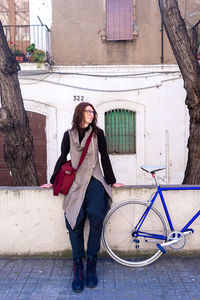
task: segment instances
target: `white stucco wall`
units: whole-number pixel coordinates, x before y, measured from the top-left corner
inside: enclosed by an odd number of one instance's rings
[[[104,113],[108,110],[118,108],[127,108],[136,112],[136,155],[110,155],[114,171],[118,180],[128,184],[149,184],[149,179],[140,169],[140,165],[166,165],[167,169],[162,179],[162,183],[182,183],[187,157],[188,119],[188,113],[185,104],[185,92],[182,79],[177,66],[173,65],[133,66],[90,66],[68,67],[53,67],[50,71],[35,68],[31,73],[32,64],[22,64],[22,70],[19,74],[20,83],[26,109],[44,114],[47,118],[47,126],[46,130],[47,136],[48,170],[48,180],[60,153],[60,146],[64,131],[70,128],[74,108],[81,101],[77,101],[78,97],[92,103],[98,111],[99,126],[104,129]]]
[[[60,252],[67,250],[71,250],[68,233],[65,227],[64,214],[63,215],[62,204],[63,196],[54,197],[51,189],[33,188],[12,188],[0,187],[0,218],[1,222],[0,231],[0,238],[1,244],[0,251],[0,255],[41,254],[47,252],[49,253]],[[199,195],[200,191],[169,191],[164,193],[165,198],[175,230],[181,230],[186,223],[199,209]],[[139,199],[147,201],[155,190],[151,187],[138,187],[131,186],[117,189],[113,189],[113,205],[121,201],[128,199]],[[200,241],[199,237],[200,233],[199,218],[190,226],[196,233],[186,237],[187,242],[181,252],[188,251],[199,251],[200,247]],[[159,198],[155,204],[162,214],[163,210],[159,203]],[[85,232],[85,241],[87,244],[88,227],[88,223]],[[105,251],[103,245],[100,251]],[[119,222],[123,222],[122,218]]]
[[[50,47],[48,39],[47,41],[48,32],[47,28],[49,29],[51,28],[52,20],[52,7],[51,0],[45,0],[41,1],[29,0],[29,8],[30,26],[31,24],[30,31],[30,43],[34,43],[36,48],[44,51],[48,51],[50,54]],[[31,26],[33,25],[45,25],[41,27],[35,26]]]
[[[29,9],[30,21],[30,25],[39,25],[41,24],[38,18],[39,17],[43,24],[48,26],[50,29],[52,22],[52,7],[51,0],[45,0],[41,1],[29,0]]]

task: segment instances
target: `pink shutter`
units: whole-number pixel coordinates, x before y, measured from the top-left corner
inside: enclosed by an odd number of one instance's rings
[[[133,1],[131,0],[107,0],[106,11],[107,18],[106,22],[107,40],[132,40],[133,38]]]

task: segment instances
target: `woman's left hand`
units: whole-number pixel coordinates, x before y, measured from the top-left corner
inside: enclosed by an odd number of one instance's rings
[[[42,188],[49,188],[53,187],[53,184],[49,183],[47,183],[40,186]]]
[[[121,187],[125,185],[122,183],[115,183],[111,185],[113,186],[111,187]]]

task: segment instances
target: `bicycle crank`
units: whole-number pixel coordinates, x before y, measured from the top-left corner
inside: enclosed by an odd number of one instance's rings
[[[183,233],[178,231],[173,231],[168,235],[168,239],[166,239],[170,242],[171,241],[177,241],[176,243],[169,245],[172,249],[180,249],[184,247],[186,242],[186,241],[185,237]]]
[[[186,241],[183,233],[178,231],[172,231],[168,236],[167,241],[161,244],[157,244],[158,249],[164,254],[166,253],[165,247],[171,247],[173,249],[180,249],[184,247]]]

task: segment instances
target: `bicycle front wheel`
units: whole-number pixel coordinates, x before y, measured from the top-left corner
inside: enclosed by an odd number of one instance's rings
[[[153,207],[149,211],[139,229],[138,226],[142,217],[148,208],[148,203],[137,200],[127,200],[116,205],[109,211],[104,220],[102,237],[103,239],[104,245],[108,253],[114,260],[123,265],[131,267],[139,267],[148,265],[158,259],[162,253],[155,244],[165,242],[167,238],[167,230],[165,222],[159,211]]]

